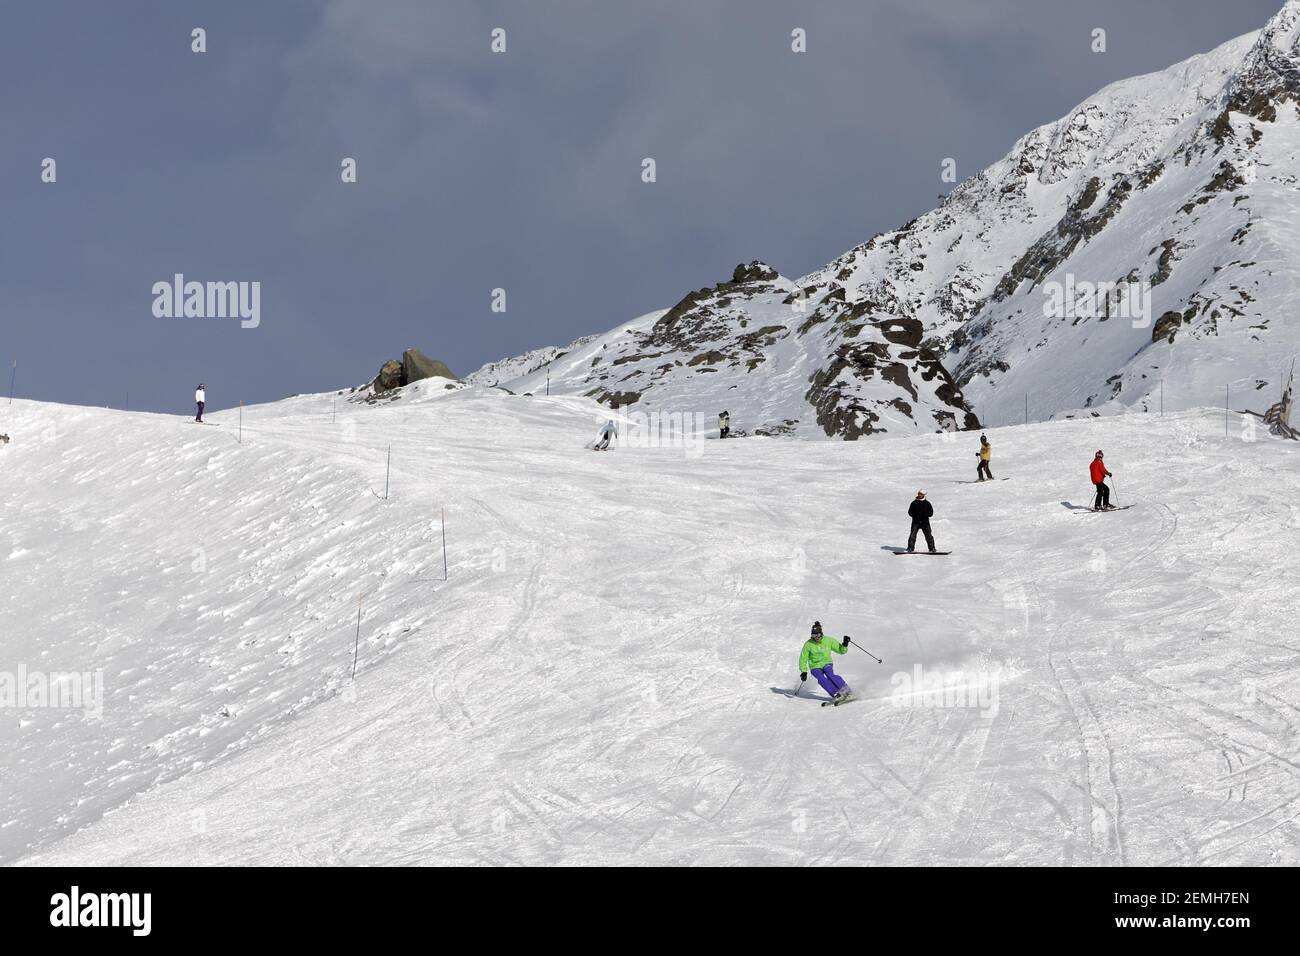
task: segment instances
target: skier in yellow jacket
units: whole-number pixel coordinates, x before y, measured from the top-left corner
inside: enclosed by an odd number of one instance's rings
[[[985,434],[980,436],[981,446],[977,454],[979,461],[977,472],[978,481],[993,480],[990,468],[991,452],[991,446]]]
[[[851,639],[846,635],[839,641],[824,636],[820,622],[816,621],[812,624],[810,639],[803,645],[799,660],[801,686],[811,672],[823,689],[836,701],[843,701],[852,697],[852,691],[841,677],[833,672],[832,653],[845,654]]]

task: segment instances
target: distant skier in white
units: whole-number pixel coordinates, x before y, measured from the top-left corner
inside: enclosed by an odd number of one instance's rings
[[[612,419],[606,422],[603,428],[600,436],[594,446],[593,450],[608,450],[611,440],[617,437],[617,427]]]
[[[201,423],[206,401],[205,396],[205,385],[201,383],[196,387],[195,398],[197,409],[196,417],[195,421]]]
[[[728,437],[730,432],[730,422],[729,411],[724,410],[719,416],[720,438],[724,439]]]

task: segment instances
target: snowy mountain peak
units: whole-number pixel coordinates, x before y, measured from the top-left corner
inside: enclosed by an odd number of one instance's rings
[[[1300,345],[1300,326],[1284,322],[1300,289],[1300,0],[1289,0],[1263,29],[1156,72],[1112,82],[1057,120],[1025,134],[1004,158],[958,184],[938,207],[895,230],[880,234],[793,282],[762,262],[738,265],[730,281],[690,293],[653,323],[634,322],[589,341],[581,365],[569,363],[559,387],[615,404],[681,408],[743,407],[752,427],[844,438],[880,433],[1005,423],[1121,406],[1182,408],[1220,403],[1233,382],[1274,390]],[[535,359],[515,362],[529,373],[504,384],[515,390],[537,386]]]
[[[1300,96],[1300,0],[1289,0],[1259,33],[1256,41],[1245,57],[1229,89],[1228,107],[1269,121],[1274,121],[1277,106],[1284,102],[1296,103]]]
[[[471,382],[499,385],[515,392],[579,393],[616,408],[711,418],[724,408],[731,412],[733,434],[853,438],[876,433],[904,434],[979,427],[940,358],[924,344],[922,324],[863,302],[849,303],[838,285],[806,291],[765,263],[757,260],[737,265],[729,280],[688,293],[670,309],[639,318],[604,335],[581,340],[564,349],[544,350],[490,365],[471,376]],[[501,378],[502,371],[521,370],[513,379]]]

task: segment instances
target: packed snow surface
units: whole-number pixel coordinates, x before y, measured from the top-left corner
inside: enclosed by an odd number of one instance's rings
[[[994,484],[974,484],[977,438],[969,433],[837,442],[748,439],[586,452],[608,412],[587,399],[410,388],[392,405],[356,406],[320,394],[248,409],[214,414],[206,427],[175,417],[15,401],[0,412],[13,444],[0,448],[0,674],[100,673],[102,707],[0,707],[0,861],[48,864],[691,864],[1271,864],[1300,862],[1300,661],[1296,633],[1300,483],[1295,447],[1252,430],[1252,419],[1211,411],[1127,415],[992,429]],[[799,651],[813,619],[862,645],[834,661],[861,700],[829,709],[811,678],[797,698]],[[941,557],[894,555],[909,530],[904,511],[919,487],[930,493]],[[1119,513],[1092,515],[1086,467],[1100,446],[1115,477]],[[917,671],[965,690],[907,694]],[[449,578],[444,582],[440,516],[445,508]]]

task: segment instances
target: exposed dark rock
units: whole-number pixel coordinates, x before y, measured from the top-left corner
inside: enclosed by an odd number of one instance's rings
[[[585,393],[590,397],[594,397],[598,403],[610,405],[614,407],[621,407],[633,404],[641,398],[641,392],[629,391],[612,392],[602,388],[597,388]]]
[[[1000,301],[1012,295],[1022,282],[1029,281],[1034,285],[1052,272],[1075,251],[1078,245],[1100,232],[1121,208],[1131,193],[1134,180],[1127,177],[1116,178],[1100,209],[1092,216],[1086,214],[1096,201],[1102,186],[1100,179],[1092,176],[1078,197],[1068,206],[1067,211],[1055,228],[1035,242],[999,283],[993,295],[993,300]]]
[[[1163,250],[1151,281],[1152,286],[1159,285],[1168,279],[1172,272],[1172,265],[1174,261],[1177,241],[1173,239],[1166,239],[1160,246]]]
[[[457,378],[444,363],[438,360],[430,358],[414,348],[405,350],[402,357],[402,384],[406,385],[429,378],[439,377],[453,380]]]
[[[883,379],[905,390],[916,400],[917,394],[916,387],[912,384],[907,366],[900,362],[892,362],[884,367],[880,374]]]
[[[876,322],[877,326],[886,340],[892,343],[912,347],[918,347],[921,343],[924,330],[922,323],[914,318],[891,317]]]
[[[714,365],[727,360],[728,356],[721,352],[715,350],[699,354],[695,356],[686,363],[689,366],[697,366],[703,364]]]
[[[373,381],[374,392],[383,392],[402,386],[403,368],[400,362],[391,359],[384,362],[377,376]]]
[[[1183,323],[1183,315],[1176,311],[1168,311],[1160,316],[1154,325],[1152,333],[1152,343],[1166,338],[1172,344],[1177,330]]]
[[[737,265],[733,272],[732,283],[738,283],[756,281],[770,281],[779,277],[777,271],[764,263],[756,260],[747,265],[743,263]]]

